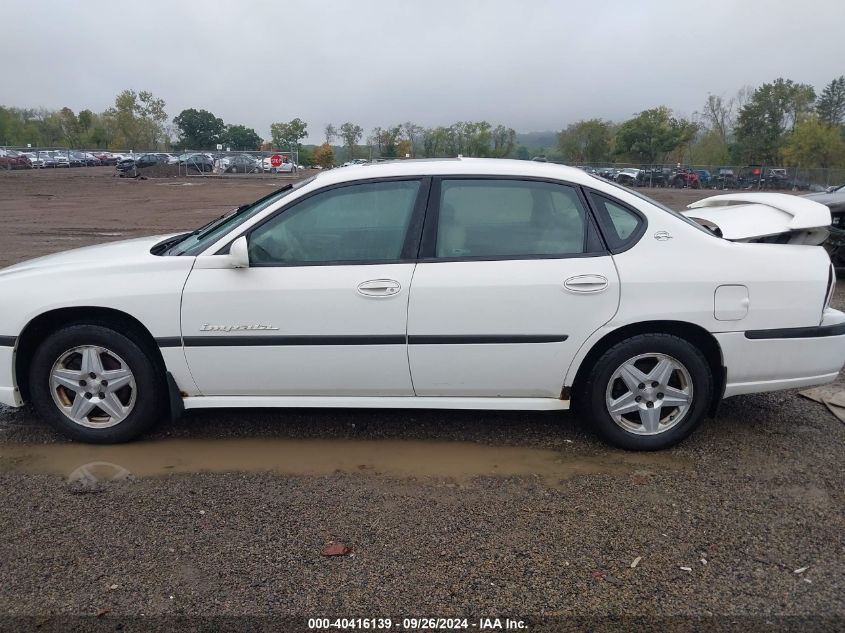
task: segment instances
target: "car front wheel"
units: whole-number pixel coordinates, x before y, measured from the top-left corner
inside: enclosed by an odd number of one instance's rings
[[[622,341],[605,352],[595,364],[587,380],[584,397],[587,401],[586,411],[594,427],[601,436],[614,445],[627,450],[658,450],[672,446],[687,437],[701,422],[711,401],[714,387],[712,375],[707,361],[700,350],[684,339],[668,334],[642,334]]]
[[[33,404],[40,415],[60,432],[75,440],[96,443],[113,443],[131,440],[144,432],[163,414],[163,404],[166,400],[166,388],[162,376],[150,354],[126,335],[103,325],[78,324],[70,326],[53,333],[36,349],[30,369],[30,388]]]

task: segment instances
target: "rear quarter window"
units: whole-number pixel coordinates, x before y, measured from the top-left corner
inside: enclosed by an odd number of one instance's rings
[[[645,230],[646,220],[642,215],[622,203],[594,192],[589,192],[590,200],[595,210],[604,236],[609,248],[615,252],[625,250],[637,242]]]

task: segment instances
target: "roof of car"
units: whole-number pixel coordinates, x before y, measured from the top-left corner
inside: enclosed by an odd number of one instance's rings
[[[321,172],[317,178],[320,186],[354,180],[408,176],[454,175],[507,176],[521,176],[558,179],[581,184],[594,183],[594,178],[580,169],[552,163],[506,159],[474,158],[454,158],[452,159],[411,159],[381,162],[373,164],[353,165]]]

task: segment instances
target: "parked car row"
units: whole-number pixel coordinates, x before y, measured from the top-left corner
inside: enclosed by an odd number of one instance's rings
[[[101,151],[89,152],[74,150],[48,150],[24,151],[9,149],[0,149],[0,168],[12,169],[51,168],[115,165],[127,155]]]
[[[215,154],[202,152],[187,152],[178,155],[164,152],[132,153],[117,153],[102,151],[87,152],[76,150],[39,150],[26,152],[18,150],[0,148],[0,169],[63,168],[86,166],[115,166],[118,171],[125,172],[161,164],[179,165],[187,170],[205,173],[215,171],[223,173],[290,173],[301,167],[296,165],[288,156],[275,154],[252,155],[244,153]]]
[[[179,162],[177,157],[167,153],[147,153],[134,156],[126,156],[120,159],[115,165],[117,170],[123,172],[129,171],[138,168],[148,167],[157,164],[176,164]]]
[[[32,168],[32,163],[28,157],[14,150],[10,150],[0,149],[0,169],[10,170],[15,169],[27,169]]]
[[[232,153],[223,155],[199,152],[188,152],[176,155],[161,152],[125,157],[116,163],[116,170],[125,172],[148,167],[158,164],[178,165],[186,170],[201,173],[216,171],[220,173],[292,173],[297,167],[289,158],[280,156],[276,158],[270,155],[266,156],[262,155],[256,156],[243,153]]]
[[[651,166],[651,167],[636,168],[630,167],[625,168],[607,167],[581,167],[587,172],[626,186],[633,187],[647,186],[653,187],[692,188],[696,189],[706,187],[710,180],[710,173],[706,170],[698,170],[687,167],[678,167],[672,168]]]
[[[665,187],[698,189],[703,188],[720,189],[809,190],[811,186],[807,181],[796,177],[790,178],[785,168],[767,168],[757,165],[750,165],[736,170],[731,167],[719,167],[712,173],[706,169],[699,169],[688,166],[665,167],[661,166],[645,166],[641,168],[595,167],[580,167],[585,171],[616,183],[631,187]]]

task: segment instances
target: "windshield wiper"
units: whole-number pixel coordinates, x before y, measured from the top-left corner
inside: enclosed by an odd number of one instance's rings
[[[175,247],[192,237],[197,237],[199,239],[219,225],[224,220],[235,216],[249,208],[252,205],[244,205],[234,210],[234,213],[221,215],[207,223],[190,232],[184,234],[175,239],[175,241],[169,245],[165,254],[170,255]]]
[[[233,213],[229,214],[225,214],[195,230],[190,236],[197,236],[197,239],[201,239],[210,233],[220,225],[222,221],[232,219],[236,217],[253,206],[254,205],[243,205],[235,209]]]
[[[284,192],[294,188],[293,184],[287,184],[282,187],[252,203],[238,207],[232,213],[222,215],[200,227],[180,237],[177,242],[170,246],[165,254],[169,255],[174,253],[179,245],[191,238],[196,238],[197,244],[224,223],[230,221],[249,210],[253,209],[260,205]]]

